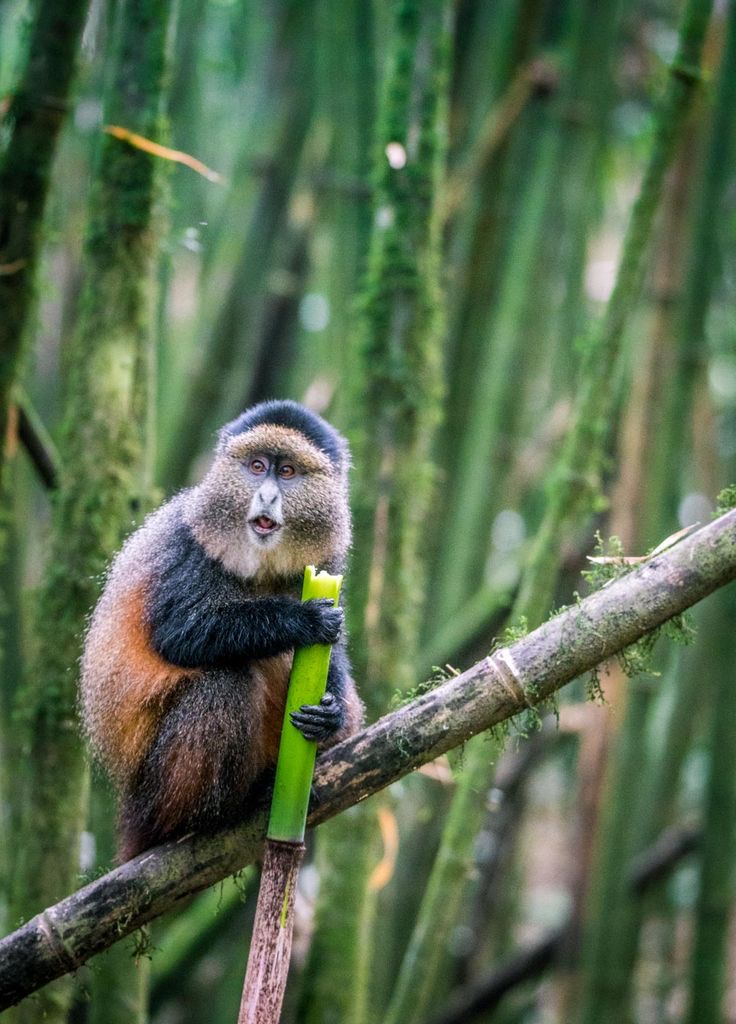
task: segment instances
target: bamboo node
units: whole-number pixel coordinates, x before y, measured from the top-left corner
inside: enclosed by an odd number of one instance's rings
[[[43,911],[38,917],[39,929],[51,951],[63,967],[65,973],[71,970],[76,970],[80,963],[67,946],[48,911]]]
[[[534,707],[528,696],[521,680],[521,673],[509,648],[505,647],[496,651],[488,660],[491,666],[495,670],[497,677],[507,692],[515,703],[524,705],[530,709]]]

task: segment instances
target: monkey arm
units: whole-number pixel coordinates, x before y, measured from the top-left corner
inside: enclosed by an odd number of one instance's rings
[[[285,595],[250,597],[242,585],[215,560],[209,557],[186,524],[180,523],[152,572],[147,594],[146,613],[152,648],[168,662],[186,668],[211,668],[236,666],[253,659],[269,657],[297,647],[315,643],[334,643],[342,629],[343,613],[328,601],[317,600],[304,603]]]
[[[205,602],[183,602],[177,605],[153,606],[149,613],[152,647],[167,661],[185,668],[207,668],[222,667],[253,659],[269,657],[293,648],[314,643],[330,643],[337,639],[342,625],[342,610],[331,607],[331,602],[315,601],[304,604],[288,597],[264,597],[221,606],[213,605],[211,599]]]

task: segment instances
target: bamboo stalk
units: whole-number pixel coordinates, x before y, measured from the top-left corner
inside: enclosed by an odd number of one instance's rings
[[[439,848],[413,930],[384,1019],[386,1024],[420,1024],[428,1018],[440,973],[444,945],[436,937],[449,935],[455,923],[470,869],[471,852],[487,810],[487,794],[492,784],[500,743],[497,739],[489,743],[486,737],[474,738],[469,766],[462,770],[468,777],[451,804],[445,823]]]
[[[19,810],[9,914],[13,921],[36,912],[77,882],[80,834],[84,826],[90,770],[76,729],[77,673],[84,619],[98,595],[102,570],[130,524],[131,500],[143,497],[149,435],[146,420],[150,386],[152,288],[160,229],[158,214],[162,163],[150,155],[106,134],[100,138],[85,244],[85,282],[78,323],[63,352],[66,372],[63,421],[59,436],[59,454],[63,472],[55,497],[49,553],[35,608],[33,646],[16,700],[22,726],[13,733],[13,755],[16,759],[14,800]],[[171,0],[131,0],[118,8],[111,52],[111,72],[104,96],[104,118],[150,138],[162,128],[171,9]],[[64,985],[24,1009],[18,1020],[66,1021],[70,989]]]
[[[297,879],[305,848],[303,843],[273,841],[269,838],[265,847],[262,876],[246,975],[237,1024],[275,1024],[279,1021],[290,960]]]
[[[355,538],[352,600],[354,657],[369,715],[381,713],[388,699],[387,681],[405,688],[415,681],[415,655],[423,587],[422,537],[431,508],[432,440],[439,417],[442,387],[441,358],[443,297],[440,282],[440,238],[437,199],[443,174],[450,56],[451,5],[445,0],[401,0],[392,6],[385,77],[377,129],[373,215],[366,275],[361,295],[362,317],[354,348],[362,370],[351,393],[352,447],[360,473],[353,490]],[[374,863],[375,808],[368,808],[332,825],[319,840],[327,865],[339,864],[349,855],[354,870],[348,875],[329,868],[323,872],[301,1013],[304,1024],[321,1024],[328,1016],[347,1024],[365,1024],[375,1016],[368,1006],[368,978],[373,972],[375,893],[365,887]]]
[[[259,183],[244,227],[240,233],[243,239],[225,296],[219,295],[212,301],[206,292],[203,300],[204,318],[213,323],[203,346],[199,346],[194,373],[184,383],[184,400],[177,385],[168,395],[172,410],[170,422],[162,437],[161,481],[166,489],[173,489],[185,482],[193,456],[209,441],[211,428],[227,416],[236,414],[244,379],[259,357],[252,344],[263,339],[256,326],[263,310],[269,272],[272,268],[277,240],[282,234],[312,117],[314,95],[311,64],[306,58],[309,48],[304,41],[311,38],[310,5],[287,0],[278,6],[278,26],[268,76],[268,95],[263,102],[274,101],[273,116],[261,115],[268,125],[272,156]],[[224,231],[222,245],[228,247],[227,266],[232,265],[230,232]],[[246,153],[251,155],[255,128],[246,134]],[[228,206],[225,217],[239,219],[243,213]],[[237,201],[235,193],[229,203]]]
[[[319,644],[298,649],[295,654],[286,704],[284,722],[281,738],[267,838],[283,842],[301,843],[303,839],[316,753],[316,743],[307,740],[291,722],[290,715],[305,704],[317,705],[324,695],[331,652],[330,645]],[[306,566],[302,594],[302,601],[318,598],[330,599],[337,605],[343,576],[332,576],[325,572],[317,573],[313,566]]]
[[[694,936],[690,966],[689,1008],[684,1018],[687,1024],[717,1024],[724,1019],[724,997],[729,983],[729,928],[732,917],[734,870],[734,854],[736,847],[736,697],[731,664],[733,615],[736,608],[733,591],[729,589],[718,595],[716,611],[709,623],[709,640],[721,656],[714,661],[709,688],[711,711],[709,726],[710,761],[704,804],[703,839],[701,849],[700,881],[694,924]]]
[[[584,352],[579,389],[576,398],[575,423],[560,454],[557,470],[550,481],[548,506],[536,537],[517,600],[517,608],[524,609],[532,623],[540,620],[552,603],[557,573],[559,539],[572,526],[584,519],[592,506],[613,404],[613,389],[607,385],[620,354],[624,330],[641,288],[645,270],[644,258],[662,191],[664,176],[671,162],[700,79],[700,58],[713,0],[689,0],[682,18],[678,47],[660,109],[653,146],[642,183],[627,229],[614,289],[603,316]]]
[[[492,342],[477,351],[475,370],[480,381],[471,397],[470,425],[452,442],[457,449],[457,467],[447,499],[447,523],[463,521],[462,536],[440,547],[437,575],[442,582],[433,612],[439,624],[457,607],[463,591],[483,570],[478,554],[487,544],[489,514],[503,489],[498,485],[503,472],[503,445],[499,443],[505,432],[518,436],[509,426],[521,415],[513,409],[522,404],[507,384],[517,373],[519,381],[539,378],[527,366],[538,356],[526,342],[527,337],[545,338],[545,328],[538,318],[547,305],[543,297],[551,282],[549,249],[556,209],[548,181],[559,178],[568,156],[568,134],[549,121],[549,112],[536,103],[527,116],[537,128],[531,154],[534,161],[509,245],[508,266],[490,314]],[[480,818],[483,774],[490,783],[486,754],[479,744],[470,748],[453,799],[449,822],[458,804],[468,821],[467,829],[446,827],[389,1008],[388,1021],[419,1021],[430,1002],[442,952],[428,934],[427,922],[440,918],[449,932],[448,903],[458,905],[463,880],[451,881],[453,861],[469,863]],[[570,41],[579,63],[592,24],[611,49],[619,4],[609,4],[578,15]],[[579,96],[584,68],[576,68],[563,90],[563,106]],[[529,616],[534,626],[542,618],[517,600],[515,617]],[[456,896],[447,900],[446,889],[453,883]],[[477,472],[477,458],[483,459],[484,473]],[[593,93],[589,83],[583,95]]]
[[[585,918],[582,992],[587,1020],[626,1018],[642,913],[641,908],[626,898],[620,864],[633,856],[647,843],[656,809],[645,804],[646,788],[640,781],[650,776],[649,725],[653,711],[655,691],[644,679],[628,687],[624,674],[619,671],[606,687],[606,697],[618,714],[598,717],[589,728],[600,733],[593,744],[598,753],[597,763],[585,762],[580,773],[581,799],[578,827],[582,835],[597,836],[597,842],[576,865],[575,897],[581,918]],[[631,396],[621,428],[618,459],[621,470],[613,491],[608,533],[619,538],[625,552],[641,551],[672,525],[673,508],[667,503],[663,477],[655,471],[659,447],[669,432],[656,396],[667,391],[671,381],[666,355],[672,344],[675,307],[682,288],[682,253],[687,250],[687,217],[693,184],[690,136],[666,182],[655,271],[655,306],[650,338],[644,341],[633,379]],[[687,417],[686,406],[677,411],[679,420]]]
[[[575,922],[571,917],[564,924],[548,932],[535,942],[512,952],[486,973],[452,993],[445,1007],[430,1019],[430,1024],[465,1024],[495,1010],[505,995],[516,987],[541,975],[559,960],[574,935]],[[697,848],[701,835],[697,829],[681,827],[666,830],[638,857],[630,862],[624,875],[629,893],[639,899],[660,882],[689,855]]]
[[[288,973],[292,940],[297,879],[305,848],[303,843],[317,744],[306,739],[291,722],[291,714],[305,704],[318,705],[325,691],[331,651],[331,645],[317,644],[298,649],[295,654],[286,702],[256,914],[239,1015],[237,1024],[278,1024]],[[301,599],[327,598],[337,605],[343,577],[316,572],[314,566],[306,566]]]
[[[41,232],[56,146],[65,118],[76,69],[78,48],[89,4],[86,0],[72,0],[62,5],[49,0],[36,5],[29,29],[30,37],[27,61],[5,119],[11,131],[0,162],[0,273],[0,373],[0,436],[4,436],[11,390],[15,382],[22,355],[26,326],[33,305],[34,293],[33,282],[41,246]],[[0,470],[5,455],[0,448]]]

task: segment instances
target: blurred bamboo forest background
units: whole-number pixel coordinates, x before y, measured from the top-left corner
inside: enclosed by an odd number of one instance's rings
[[[217,426],[263,397],[292,396],[324,414],[351,437],[356,538],[348,586],[353,665],[372,720],[441,666],[463,667],[484,656],[507,626],[532,627],[588,585],[581,575],[598,531],[639,556],[682,527],[712,517],[718,492],[736,476],[736,4],[703,0],[341,0],[0,0],[0,414],[5,432],[2,466],[2,685],[0,689],[0,923],[4,932],[113,864],[115,808],[106,782],[89,769],[76,723],[76,668],[81,632],[107,560],[134,523],[166,495],[202,475]],[[736,688],[733,684],[734,588],[711,597],[694,613],[695,644],[666,646],[566,689],[555,714],[531,715],[506,737],[479,736],[462,751],[318,829],[304,869],[285,1021],[303,1024],[450,1024],[454,1022],[736,1022]],[[254,876],[248,872],[155,924],[141,956],[126,942],[7,1014],[18,1021],[189,1023],[235,1021],[255,900]]]

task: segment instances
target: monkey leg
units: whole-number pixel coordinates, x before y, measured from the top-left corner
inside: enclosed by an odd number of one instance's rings
[[[264,769],[260,740],[256,732],[259,714],[257,695],[250,690],[248,675],[222,670],[183,683],[165,712],[155,739],[144,759],[129,790],[123,793],[120,808],[120,860],[127,860],[153,845],[193,830],[210,829],[236,821],[243,816],[249,804],[253,785]]]

